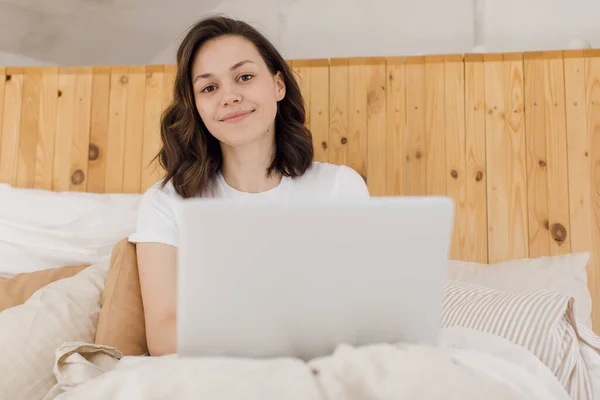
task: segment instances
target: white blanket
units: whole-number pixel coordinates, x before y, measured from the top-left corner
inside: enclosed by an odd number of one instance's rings
[[[120,399],[234,399],[338,400],[397,399],[401,398],[459,400],[483,399],[490,400],[568,400],[569,396],[549,370],[530,352],[500,338],[474,331],[459,329],[448,329],[443,332],[440,348],[402,344],[380,344],[355,348],[347,345],[340,345],[333,354],[306,363],[292,358],[261,359],[209,358],[185,358],[176,356],[154,357],[125,357],[107,372],[98,374],[96,366],[89,364],[90,378],[85,380],[85,368],[77,362],[70,368],[66,364],[59,368],[62,385],[53,392],[59,395],[54,400],[77,399],[95,400]]]

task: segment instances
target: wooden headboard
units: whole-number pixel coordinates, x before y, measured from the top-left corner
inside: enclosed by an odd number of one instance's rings
[[[307,106],[309,126],[313,132],[316,160],[351,166],[366,179],[372,195],[449,195],[456,201],[456,219],[451,255],[455,259],[483,262],[583,251],[591,251],[588,278],[593,301],[595,331],[600,333],[600,50],[584,51],[317,60],[294,60],[289,62],[298,75]],[[0,68],[0,181],[20,187],[97,192],[142,192],[161,177],[160,168],[150,164],[159,147],[159,121],[161,112],[170,101],[175,70],[173,66],[150,66],[75,68]]]

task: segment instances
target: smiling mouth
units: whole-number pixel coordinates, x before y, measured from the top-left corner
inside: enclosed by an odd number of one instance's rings
[[[225,122],[230,123],[238,122],[245,119],[246,118],[254,112],[254,110],[248,110],[250,111],[245,111],[237,113],[232,114],[221,119],[221,122]]]

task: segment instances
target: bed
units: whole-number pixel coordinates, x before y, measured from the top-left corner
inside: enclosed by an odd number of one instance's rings
[[[170,100],[175,71],[173,66],[0,68],[0,277],[0,296],[18,283],[23,301],[0,308],[0,399],[216,398],[363,399],[421,398],[588,399],[600,397],[600,184],[600,52],[591,50],[535,53],[484,54],[288,61],[298,76],[308,112],[307,124],[314,134],[315,160],[351,166],[364,177],[372,195],[449,195],[456,203],[456,212],[439,348],[393,343],[354,346],[342,343],[331,355],[304,363],[294,359],[249,360],[220,358],[184,360],[175,356],[148,357],[139,345],[134,351],[120,342],[98,341],[98,329],[129,338],[140,325],[140,308],[107,328],[103,322],[115,293],[136,302],[135,261],[125,239],[133,229],[140,194],[162,176],[153,158],[159,147],[159,115]],[[133,278],[119,293],[116,276]]]

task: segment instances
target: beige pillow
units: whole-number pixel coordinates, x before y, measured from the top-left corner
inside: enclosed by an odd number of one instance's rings
[[[49,284],[58,280],[68,278],[80,272],[89,265],[68,266],[43,270],[27,273],[18,274],[10,278],[0,279],[0,312],[8,308],[23,304],[34,293],[41,288]]]
[[[586,268],[589,258],[589,253],[584,252],[564,255],[512,260],[491,264],[484,264],[460,261],[450,261],[448,267],[448,279],[480,285],[495,289],[512,293],[527,292],[541,290],[557,291],[572,296],[574,300],[575,318],[586,326],[591,327],[592,319],[592,300],[587,284],[587,277]]]
[[[442,328],[462,327],[496,335],[508,340],[530,351],[540,359],[556,377],[571,396],[580,400],[593,399],[590,376],[579,343],[584,341],[573,318],[573,301],[571,297],[563,293],[544,290],[519,293],[508,293],[477,285],[454,281],[447,281],[442,316]]]
[[[99,317],[95,343],[114,347],[126,356],[132,356],[143,355],[148,353],[145,331],[145,321],[137,263],[136,246],[123,238],[112,250],[110,270],[107,278],[104,292],[102,296],[102,306]]]
[[[3,399],[41,399],[57,382],[53,372],[56,350],[66,341],[93,343],[100,306],[100,301],[109,265],[105,263],[91,265],[72,277],[59,280],[45,286],[34,293],[25,303],[0,312],[0,393]]]

